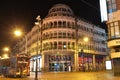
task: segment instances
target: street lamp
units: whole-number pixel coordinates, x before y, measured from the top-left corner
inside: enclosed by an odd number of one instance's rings
[[[83,71],[85,71],[85,67],[84,63],[85,65],[84,58],[84,51],[85,50],[81,49],[81,54],[83,61],[82,59],[82,63]],[[83,42],[87,43],[89,40],[89,38],[88,37],[84,37],[83,40]],[[86,45],[86,44],[85,43],[85,45]],[[87,50],[86,49],[86,51],[87,51]]]
[[[9,48],[7,47],[6,46],[3,50],[7,52],[9,51]]]
[[[4,47],[3,50],[5,52],[9,52],[9,48],[8,47]],[[5,59],[9,58],[8,54],[4,54],[3,57]]]
[[[88,37],[84,37],[83,40],[84,42],[88,42],[89,40],[89,38]]]
[[[17,37],[21,37],[22,35],[22,31],[18,29],[14,31],[14,35]],[[18,49],[18,54],[19,52],[19,48]],[[18,46],[19,47],[19,43]]]
[[[14,33],[15,36],[20,37],[22,35],[22,31],[20,30],[15,30]],[[20,73],[21,78],[22,76],[23,66],[21,64]],[[19,54],[19,49],[20,45],[18,43],[18,52]]]
[[[20,35],[21,37],[22,33],[20,30],[16,30],[15,29],[14,34],[19,37]]]
[[[38,21],[34,23],[36,24],[35,25],[38,27],[37,32],[38,36],[37,34],[37,43],[36,56],[37,58],[38,54],[39,50],[38,51],[39,47],[39,42],[38,44],[39,40],[39,33],[40,31],[39,30],[41,26],[41,20],[40,16],[37,16],[36,20]],[[36,65],[35,76],[35,80],[38,80],[38,70],[37,72],[38,66],[38,62],[36,57]]]

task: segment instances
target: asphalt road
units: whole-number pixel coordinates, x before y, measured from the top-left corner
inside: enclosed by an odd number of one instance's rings
[[[38,76],[38,80],[120,80],[120,76],[115,76],[109,71],[105,71],[103,72],[53,72],[39,73]],[[8,78],[0,77],[0,80],[34,80],[34,76],[35,78],[34,73],[31,73],[31,76],[30,76],[26,78]]]

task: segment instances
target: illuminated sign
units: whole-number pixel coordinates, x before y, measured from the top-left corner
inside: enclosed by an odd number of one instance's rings
[[[111,70],[112,68],[112,66],[111,61],[107,61],[105,62],[106,66],[106,70]]]
[[[101,18],[101,22],[107,21],[108,19],[107,13],[107,9],[106,0],[100,0],[100,8]]]

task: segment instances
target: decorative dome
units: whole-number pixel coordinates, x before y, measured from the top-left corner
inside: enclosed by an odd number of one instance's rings
[[[49,10],[48,17],[51,16],[74,16],[74,14],[70,7],[64,4],[57,4],[55,5]]]

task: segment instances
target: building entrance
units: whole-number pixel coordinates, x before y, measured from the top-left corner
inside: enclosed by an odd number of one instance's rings
[[[70,55],[50,55],[49,58],[49,71],[72,71],[72,70],[71,60],[72,62],[71,57]]]
[[[63,63],[65,62],[61,63],[58,63],[54,62],[56,63],[49,63],[49,70],[52,71],[71,71],[71,67],[72,69],[71,65],[68,65],[71,63],[65,63],[67,62]]]

